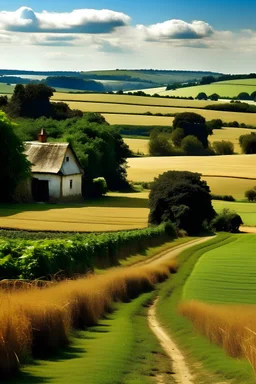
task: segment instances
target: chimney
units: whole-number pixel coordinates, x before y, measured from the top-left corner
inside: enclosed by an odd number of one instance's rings
[[[38,135],[38,141],[42,143],[46,143],[47,141],[47,136],[46,132],[44,128],[43,127]]]

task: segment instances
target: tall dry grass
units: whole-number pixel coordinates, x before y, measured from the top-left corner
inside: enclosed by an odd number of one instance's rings
[[[198,331],[209,339],[211,342],[216,344],[225,349],[228,355],[234,358],[247,358],[256,373],[256,305],[218,305],[208,304],[196,301],[191,301],[180,304],[179,308],[179,312],[191,320]]]
[[[171,272],[176,272],[176,261],[171,261],[154,267],[146,266],[111,269],[102,275],[92,275],[76,280],[70,280],[48,284],[46,287],[36,284],[4,284],[0,292],[0,376],[9,377],[19,369],[20,365],[27,362],[30,358],[47,356],[69,343],[70,332],[72,328],[77,329],[84,329],[89,326],[97,324],[98,320],[112,310],[114,301],[129,301],[141,293],[152,290],[155,284],[167,278]]]

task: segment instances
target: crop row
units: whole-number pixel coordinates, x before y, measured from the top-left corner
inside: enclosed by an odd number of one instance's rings
[[[16,239],[10,240],[4,239],[0,239],[0,279],[48,279],[56,274],[60,277],[69,277],[79,274],[83,274],[91,270],[96,266],[102,268],[118,265],[118,259],[123,259],[135,254],[145,251],[147,248],[160,245],[168,239],[175,237],[175,228],[170,224],[138,230],[104,234],[93,234],[85,236],[70,237],[70,239],[30,240]]]

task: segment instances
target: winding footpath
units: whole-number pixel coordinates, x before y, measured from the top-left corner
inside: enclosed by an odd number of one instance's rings
[[[169,358],[170,358],[174,373],[175,381],[176,379],[177,384],[194,384],[193,377],[187,365],[184,357],[182,353],[178,347],[172,339],[169,333],[166,332],[157,319],[156,312],[156,308],[157,300],[150,306],[148,314],[148,322],[150,327],[152,331],[158,339],[161,345]],[[159,254],[155,257],[143,263],[144,264],[152,265],[156,265],[165,261],[176,258],[180,253],[192,246],[200,244],[205,242],[213,238],[212,236],[189,241],[191,242],[178,246],[173,249],[165,251]],[[158,384],[164,384],[161,378],[159,378]]]

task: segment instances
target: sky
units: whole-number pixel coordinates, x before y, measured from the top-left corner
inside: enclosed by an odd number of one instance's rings
[[[125,0],[68,0],[0,0],[0,68],[36,70],[91,70],[125,68],[130,69],[150,68],[159,69],[206,70],[228,73],[246,73],[255,72],[256,52],[256,0],[250,0]]]

